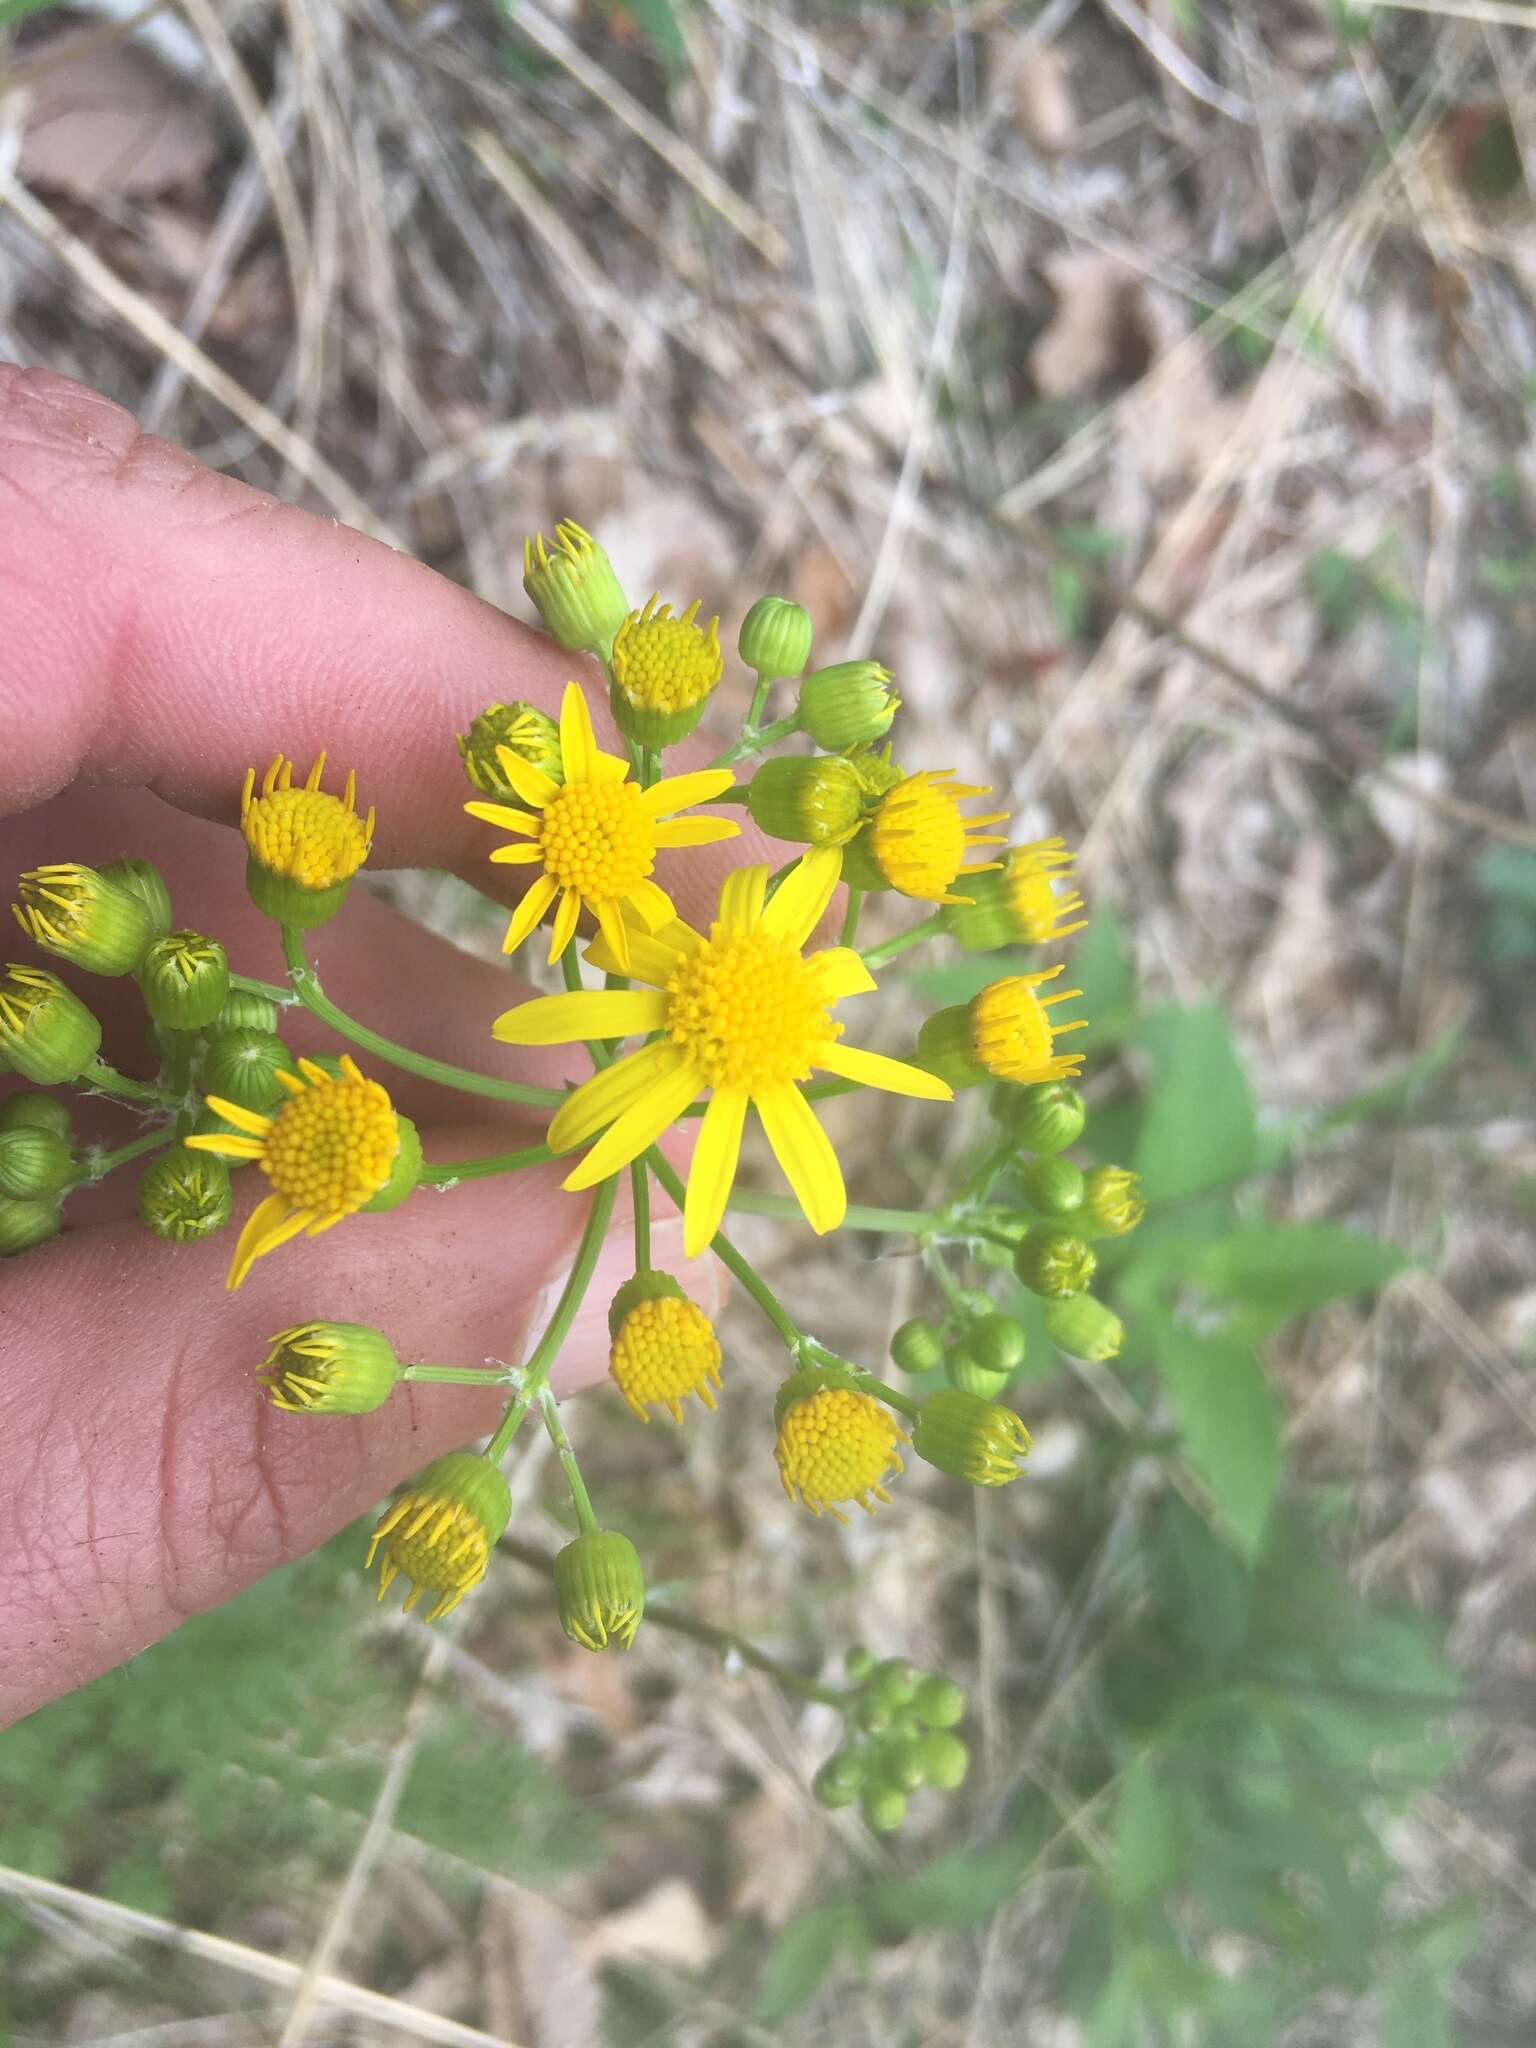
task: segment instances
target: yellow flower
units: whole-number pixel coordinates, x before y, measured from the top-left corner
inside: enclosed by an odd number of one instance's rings
[[[629,972],[630,932],[622,912],[627,905],[645,931],[654,932],[676,916],[670,897],[649,879],[659,849],[700,846],[739,835],[736,822],[712,818],[681,819],[669,815],[720,796],[734,779],[730,769],[704,770],[662,780],[646,791],[629,780],[626,762],[598,751],[587,704],[577,683],[565,688],[560,720],[562,784],[507,749],[498,758],[525,810],[475,800],[464,805],[469,814],[523,835],[527,842],[497,848],[491,862],[542,867],[511,918],[502,951],[513,952],[559,897],[549,955],[551,962],[562,954],[573,935],[583,904],[592,911],[621,972]]]
[[[796,864],[769,902],[767,866],[737,869],[722,884],[718,915],[706,939],[679,920],[652,934],[630,932],[626,969],[645,988],[536,998],[501,1015],[492,1028],[498,1040],[538,1046],[655,1032],[655,1040],[596,1073],[573,1092],[549,1125],[549,1144],[561,1153],[605,1132],[563,1184],[569,1189],[589,1188],[634,1160],[707,1088],[711,1096],[700,1125],[685,1201],[685,1252],[695,1257],[718,1230],[734,1180],[747,1108],[755,1106],[776,1157],[813,1230],[822,1234],[841,1223],[847,1202],[838,1160],[799,1085],[816,1069],[865,1085],[932,1100],[950,1100],[948,1084],[901,1061],[839,1044],[842,1028],[830,1015],[833,1003],[876,986],[856,951],[842,946],[803,956],[802,948],[820,920],[837,884],[840,863],[837,849],[813,849]],[[608,972],[620,966],[615,954],[601,941],[586,956]]]
[[[363,1076],[349,1055],[341,1055],[339,1077],[305,1058],[298,1061],[299,1076],[280,1070],[277,1077],[289,1098],[270,1118],[220,1096],[207,1096],[208,1107],[234,1127],[235,1132],[192,1135],[182,1141],[190,1149],[212,1152],[226,1158],[257,1160],[274,1190],[256,1207],[240,1233],[227,1280],[228,1289],[238,1289],[253,1262],[302,1232],[316,1236],[359,1210],[388,1183],[402,1142],[397,1118],[385,1088]]]
[[[138,898],[97,871],[77,863],[53,863],[21,874],[17,884],[21,902],[11,906],[20,928],[41,947],[88,970],[108,976],[124,975],[137,965],[154,935],[150,914]]]
[[[384,1555],[377,1597],[381,1600],[398,1573],[413,1584],[403,1608],[408,1613],[424,1590],[439,1595],[426,1617],[431,1622],[450,1612],[485,1575],[491,1551],[507,1525],[511,1503],[507,1480],[496,1465],[479,1453],[460,1450],[435,1460],[384,1514],[370,1540],[364,1569],[369,1569],[382,1544]]]
[[[989,985],[972,1000],[969,1010],[972,1049],[977,1060],[993,1075],[1008,1082],[1035,1084],[1075,1076],[1082,1066],[1083,1054],[1056,1054],[1053,1042],[1062,1035],[1086,1028],[1086,1020],[1053,1025],[1045,1013],[1052,1007],[1080,996],[1082,990],[1070,989],[1041,999],[1034,991],[1065,971],[1060,965],[1049,970],[1025,976],[1009,977]]]
[[[857,851],[848,869],[848,878],[859,886],[890,887],[909,897],[942,905],[969,902],[969,897],[952,893],[951,885],[962,875],[984,874],[1000,864],[967,858],[979,848],[1005,844],[1005,835],[983,833],[980,828],[1004,821],[1007,812],[990,813],[967,819],[960,810],[960,801],[989,794],[987,787],[953,783],[949,771],[923,771],[901,779],[880,798],[867,829],[854,844]]]
[[[897,1446],[909,1440],[886,1407],[854,1384],[851,1376],[813,1368],[794,1375],[781,1386],[776,1402],[777,1435],[775,1453],[784,1492],[792,1501],[798,1497],[814,1515],[826,1510],[846,1526],[847,1518],[836,1504],[853,1501],[872,1514],[872,1501],[889,1502],[883,1480],[904,1468]]]
[[[387,1338],[369,1325],[314,1321],[285,1329],[271,1338],[268,1353],[256,1376],[276,1409],[295,1414],[360,1414],[372,1412],[385,1402],[404,1370]]]
[[[695,601],[678,617],[654,593],[642,610],[628,614],[615,636],[610,667],[613,680],[611,703],[617,724],[630,738],[645,746],[671,746],[693,729],[724,670],[716,616],[704,628],[695,623],[700,601]]]
[[[241,797],[241,829],[249,850],[246,888],[259,909],[275,919],[309,929],[338,910],[353,876],[368,857],[376,815],[370,806],[365,819],[356,815],[356,772],[349,772],[341,798],[324,793],[319,787],[327,756],[323,750],[315,759],[301,789],[292,787],[293,763],[280,754],[274,758],[263,777],[260,796],[255,795],[255,770],[247,770]]]
[[[1011,849],[1005,862],[1004,881],[1008,904],[1028,944],[1050,943],[1084,928],[1085,918],[1064,924],[1062,920],[1085,908],[1082,896],[1072,887],[1074,856],[1060,836]],[[1058,879],[1068,885],[1068,893],[1059,896],[1055,891]]]
[[[714,1409],[713,1388],[720,1386],[721,1347],[709,1319],[668,1274],[647,1271],[634,1276],[617,1294],[609,1311],[611,1376],[630,1409],[643,1421],[649,1421],[645,1403],[655,1402],[668,1408],[674,1422],[682,1423],[682,1399],[696,1394],[706,1408]]]

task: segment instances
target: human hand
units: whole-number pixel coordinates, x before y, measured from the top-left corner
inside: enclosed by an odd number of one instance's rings
[[[276,932],[243,895],[244,848],[231,832],[242,775],[280,749],[304,764],[323,747],[379,814],[371,864],[455,867],[483,888],[515,887],[515,872],[486,863],[493,836],[469,818],[453,738],[488,701],[521,696],[554,709],[574,659],[414,561],[203,468],[97,395],[51,372],[0,368],[0,874],[63,859],[96,865],[127,853],[154,859],[170,881],[177,922],[217,935],[239,971],[280,979]],[[304,1420],[272,1411],[251,1380],[272,1332],[315,1316],[379,1325],[403,1358],[514,1359],[543,1296],[563,1278],[587,1208],[551,1168],[415,1195],[400,1208],[288,1246],[227,1295],[228,1234],[181,1247],[154,1240],[132,1217],[132,1168],[71,1199],[66,1234],[0,1269],[0,1726],[124,1659],[197,1612],[324,1539],[433,1457],[491,1429],[503,1403],[494,1391],[403,1387],[374,1415]],[[472,959],[356,888],[342,915],[310,940],[328,995],[401,1041],[466,1065],[553,1085],[575,1071],[568,1051],[512,1054],[490,1041],[489,1021],[517,995],[505,972]],[[470,1132],[463,1099],[361,1057],[422,1130],[429,1158],[532,1143],[539,1128],[492,1104]],[[606,1302],[634,1265],[622,1206],[604,1264],[554,1375],[562,1391],[598,1380],[606,1369]],[[104,1055],[130,1073],[145,1071],[142,1007],[133,984],[62,971],[104,1022]],[[721,859],[707,851],[669,856],[661,874],[685,916],[708,918]],[[687,1278],[676,1220],[658,1217],[653,1255],[710,1308],[714,1262]],[[85,1138],[120,1144],[136,1127],[121,1105],[83,1098],[77,1119]],[[305,1012],[285,1010],[281,1030],[295,1052],[337,1048]],[[240,1215],[259,1192],[248,1173],[234,1183]]]

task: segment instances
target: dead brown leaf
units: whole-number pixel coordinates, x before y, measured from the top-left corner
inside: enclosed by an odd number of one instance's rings
[[[32,88],[19,168],[27,181],[89,200],[99,196],[138,197],[189,185],[203,177],[214,161],[218,145],[207,105],[193,87],[173,76],[132,45],[120,42],[81,50],[77,58],[41,72]],[[66,38],[44,47],[63,52]]]

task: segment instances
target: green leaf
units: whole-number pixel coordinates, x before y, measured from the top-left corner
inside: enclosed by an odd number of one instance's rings
[[[1182,1853],[1177,1806],[1166,1770],[1155,1757],[1144,1756],[1132,1762],[1124,1772],[1115,1811],[1113,1834],[1114,1859],[1109,1880],[1111,1895],[1122,1908],[1135,1909],[1160,1896],[1172,1884],[1178,1872]]]
[[[904,1877],[874,1881],[864,1895],[870,1921],[880,1933],[900,1937],[918,1928],[944,1928],[955,1932],[976,1924],[1014,1893],[1039,1854],[1042,1836],[1038,1828],[1018,1827],[981,1848],[952,1852],[938,1857]]]
[[[655,54],[668,71],[678,73],[687,67],[687,49],[671,0],[622,0],[623,11],[630,16],[650,44]]]
[[[1243,1555],[1251,1559],[1261,1543],[1282,1467],[1279,1407],[1266,1374],[1249,1347],[1229,1337],[1202,1335],[1157,1317],[1149,1327],[1164,1390],[1177,1427],[1185,1460],[1214,1500],[1224,1527]]]
[[[1324,1304],[1377,1289],[1408,1264],[1406,1253],[1377,1239],[1321,1223],[1244,1225],[1194,1254],[1187,1277],[1214,1301],[1239,1304],[1258,1313],[1263,1324],[1272,1327]]]
[[[1252,1587],[1247,1570],[1182,1498],[1170,1492],[1163,1502],[1160,1518],[1150,1540],[1150,1560],[1166,1626],[1174,1649],[1196,1670],[1210,1678],[1231,1667],[1248,1639]]]
[[[1396,1976],[1381,1988],[1381,2048],[1456,2048],[1445,1984],[1421,1966]]]
[[[1134,1162],[1150,1201],[1167,1200],[1240,1178],[1253,1166],[1256,1150],[1256,1124],[1252,1092],[1224,1014],[1215,1002],[1188,1009],[1164,1008],[1145,1017],[1139,1035],[1156,1056],[1160,1070],[1149,1099]]]
[[[868,1947],[868,1934],[856,1900],[845,1896],[819,1904],[792,1918],[781,1929],[764,1958],[751,2018],[763,2026],[787,2018],[814,1996],[833,1964],[844,1954],[864,1955]]]
[[[1081,989],[1082,997],[1071,1013],[1088,1019],[1089,1031],[1074,1036],[1085,1048],[1098,1048],[1120,1042],[1129,1030],[1133,1014],[1134,976],[1125,925],[1113,908],[1091,909],[1088,926],[1075,945],[1069,968],[1071,983]]]
[[[31,13],[42,11],[45,7],[56,4],[56,0],[0,0],[0,29],[18,21]]]

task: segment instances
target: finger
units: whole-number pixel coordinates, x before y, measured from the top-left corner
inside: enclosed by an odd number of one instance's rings
[[[462,814],[465,785],[452,738],[488,702],[520,696],[553,710],[568,676],[584,681],[604,746],[616,745],[595,670],[428,569],[363,536],[204,469],[182,451],[141,433],[127,411],[49,371],[0,366],[0,744],[0,814],[33,805],[77,779],[146,785],[178,806],[229,821],[244,773],[281,749],[304,760],[325,747],[339,769],[357,768],[361,801],[378,806],[377,860],[470,869],[485,886],[520,893],[520,882],[485,862],[496,832]],[[663,858],[662,878],[696,920],[712,909],[713,877],[745,857],[738,842]]]
[[[297,1240],[258,1265],[235,1297],[222,1293],[228,1242],[175,1247],[150,1242],[131,1224],[104,1226],[42,1248],[6,1273],[5,1370],[0,1376],[0,1726],[131,1655],[187,1618],[325,1539],[438,1453],[470,1442],[494,1426],[504,1397],[445,1386],[398,1387],[384,1408],[367,1417],[297,1417],[276,1412],[260,1398],[251,1375],[276,1330],[318,1316],[381,1327],[404,1360],[476,1366],[520,1357],[532,1324],[541,1327],[568,1265],[586,1206],[558,1193],[556,1173],[538,1169],[509,1179],[417,1193],[400,1211],[347,1221],[318,1240]],[[554,1376],[561,1391],[599,1379],[606,1369],[606,1303],[634,1266],[621,1218]],[[684,1266],[676,1218],[657,1218],[654,1255],[713,1313],[714,1265]]]

